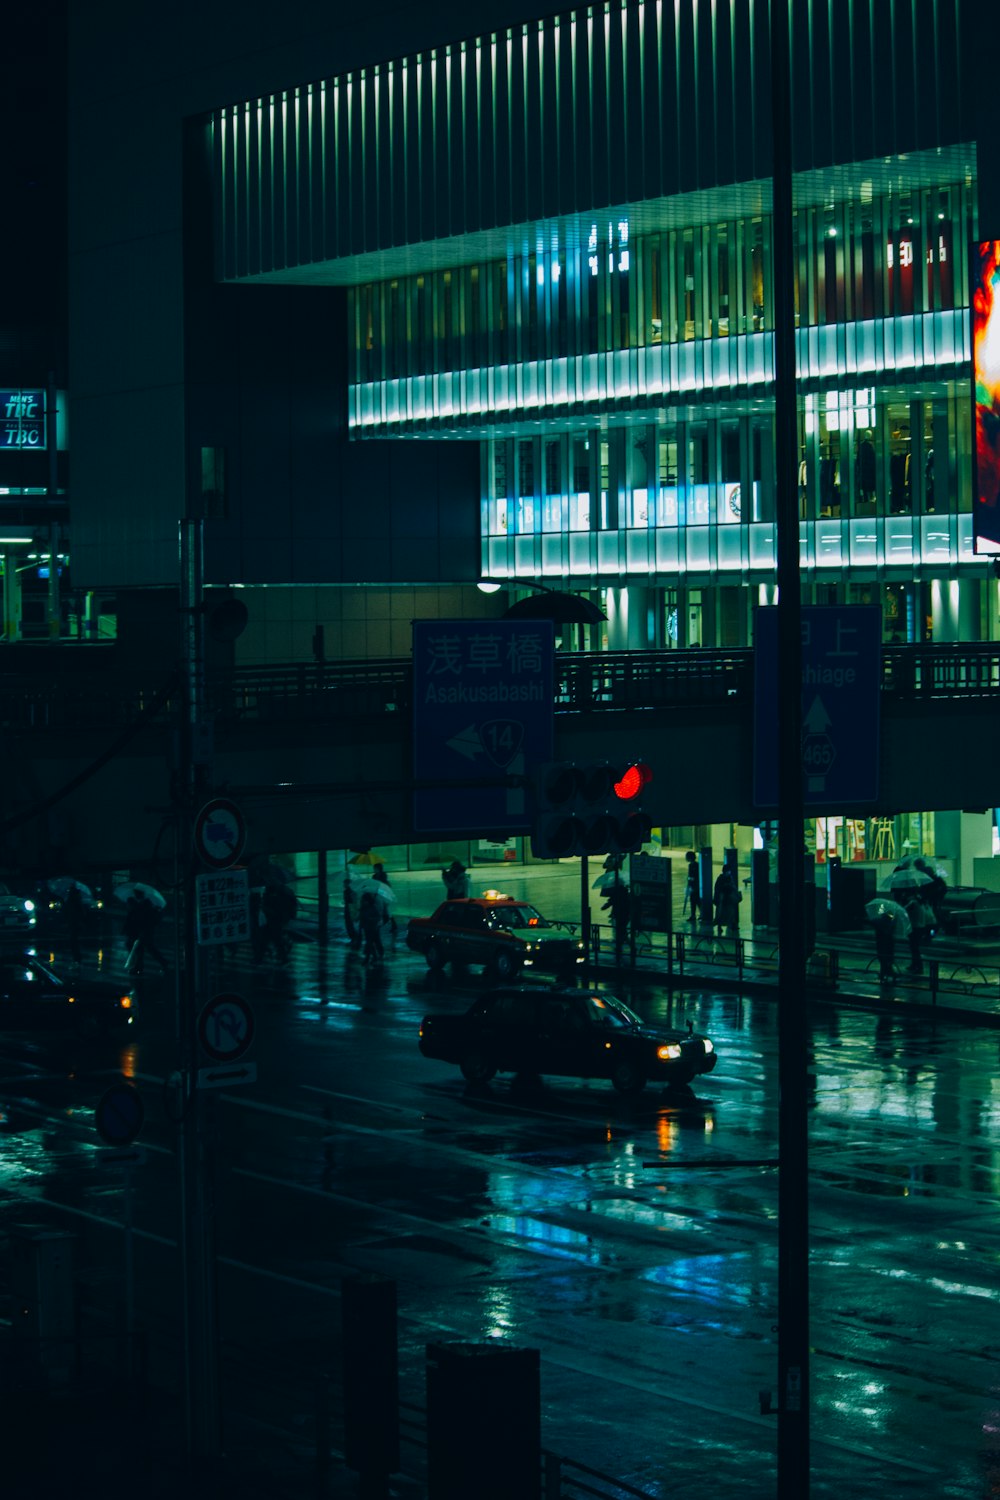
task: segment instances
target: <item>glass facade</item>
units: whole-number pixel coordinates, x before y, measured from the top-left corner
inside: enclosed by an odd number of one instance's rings
[[[775,575],[774,452],[771,387],[770,217],[763,204],[747,213],[745,187],[728,195],[745,211],[684,225],[683,200],[534,228],[535,248],[497,260],[440,268],[350,288],[350,426],[353,436],[459,435],[481,439],[482,575],[511,580],[543,576],[704,587],[723,580],[765,583]],[[833,190],[810,179],[795,215],[802,564],[808,578],[947,575],[973,563],[970,418],[968,407],[968,270],[962,248],[974,228],[974,191],[965,179],[928,184],[932,163],[910,163],[904,176],[855,166]],[[663,643],[692,633],[671,630],[668,616]]]

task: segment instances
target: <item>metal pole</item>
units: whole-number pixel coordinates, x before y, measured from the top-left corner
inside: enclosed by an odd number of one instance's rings
[[[210,1156],[204,1101],[196,1085],[198,1057],[196,1029],[198,1014],[205,999],[202,952],[197,941],[192,826],[209,781],[204,716],[205,661],[204,644],[203,526],[201,520],[184,518],[180,531],[181,593],[181,681],[180,770],[178,796],[177,843],[181,876],[183,936],[182,974],[177,991],[182,1106],[180,1124],[181,1247],[184,1329],[185,1408],[188,1458],[216,1457],[222,1450],[215,1287],[215,1249]]]
[[[809,1407],[808,1150],[807,1042],[802,759],[801,754],[801,596],[797,470],[796,353],[794,315],[794,248],[792,189],[789,0],[772,0],[770,14],[773,156],[773,258],[776,516],[778,598],[779,934],[779,1139],[778,1374],[778,1500],[808,1500],[810,1489]]]
[[[591,919],[588,862],[588,855],[580,855],[581,896],[581,939],[584,944],[584,952],[589,955],[591,939]]]
[[[320,849],[317,856],[318,892],[318,935],[320,943],[326,943],[328,939],[329,907],[328,872],[328,858],[326,849]]]
[[[58,497],[57,421],[56,417],[57,397],[55,375],[51,370],[48,375],[46,394],[46,439],[48,470],[47,486],[49,502],[54,506]],[[47,634],[50,639],[58,639],[61,631],[60,588],[58,562],[59,526],[53,521],[49,526],[49,573],[47,593]]]
[[[123,1192],[124,1274],[125,1289],[126,1367],[130,1377],[135,1375],[135,1352],[134,1348],[135,1320],[134,1258],[133,1253],[133,1180],[132,1167],[126,1164],[123,1168],[124,1177]]]

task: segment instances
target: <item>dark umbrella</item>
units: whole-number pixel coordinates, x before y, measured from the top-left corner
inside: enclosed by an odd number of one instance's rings
[[[550,620],[556,623],[585,624],[597,624],[607,619],[606,614],[590,600],[582,596],[563,592],[547,591],[516,601],[503,612],[503,618],[518,620]]]

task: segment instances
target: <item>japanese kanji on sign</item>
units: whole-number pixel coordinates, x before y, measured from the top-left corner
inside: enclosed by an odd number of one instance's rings
[[[246,868],[239,868],[211,873],[200,874],[196,878],[197,940],[200,945],[236,943],[250,939],[249,890]]]
[[[554,625],[549,621],[498,621],[415,621],[413,627],[414,718],[413,723],[414,829],[422,833],[517,833],[530,826],[523,779],[533,766],[552,758]]]

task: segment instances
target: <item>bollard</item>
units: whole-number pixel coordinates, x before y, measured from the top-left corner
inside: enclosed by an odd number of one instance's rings
[[[342,1278],[342,1308],[345,1459],[348,1467],[359,1473],[363,1493],[377,1493],[385,1487],[386,1477],[399,1469],[398,1351],[396,1281],[373,1274],[363,1273]]]
[[[930,959],[928,965],[930,991],[932,1004],[936,1005],[938,992],[939,978],[939,960],[935,959]]]
[[[735,938],[738,978],[742,983],[744,964],[744,939],[740,935]]]
[[[427,1344],[427,1498],[436,1500],[541,1500],[540,1351],[491,1341],[479,1344],[445,1343]]]
[[[328,1377],[322,1377],[316,1382],[315,1401],[315,1473],[318,1480],[324,1480],[329,1474],[331,1463],[332,1433],[331,1426],[331,1383]]]
[[[683,932],[677,932],[675,936],[676,940],[678,971],[679,978],[683,981],[684,969],[685,945],[685,936]]]

